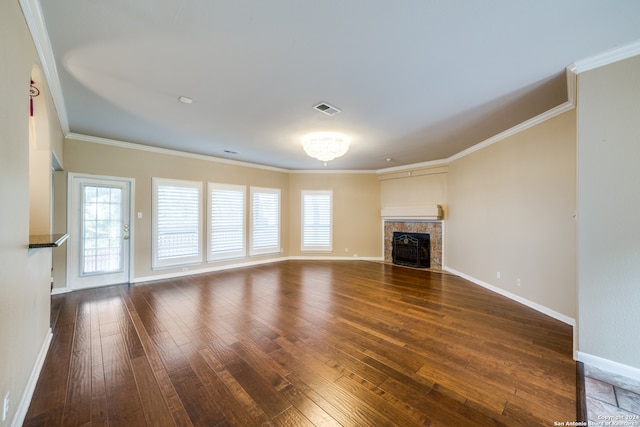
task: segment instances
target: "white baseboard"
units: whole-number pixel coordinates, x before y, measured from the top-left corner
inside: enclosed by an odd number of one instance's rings
[[[155,275],[139,277],[132,279],[131,283],[139,283],[153,281],[183,277],[194,275],[240,268],[291,260],[350,260],[380,261],[384,258],[378,257],[333,257],[303,256],[292,256],[290,257],[271,258],[218,266],[214,266],[207,268]]]
[[[640,385],[640,369],[626,365],[606,359],[586,353],[577,351],[575,353],[575,359],[585,364],[614,375],[623,377],[632,381]]]
[[[360,260],[361,261],[382,261],[385,259],[382,257],[364,257],[350,256],[352,257],[346,256],[342,257],[334,256],[292,256],[287,258],[290,260],[309,260],[314,261],[312,260],[325,261],[356,261]]]
[[[51,291],[51,295],[55,295],[67,293],[71,292],[72,290],[66,287],[64,288],[53,288]]]
[[[467,275],[449,267],[443,267],[444,270],[461,277],[471,282],[522,304],[562,322],[572,326],[575,328],[576,320],[563,314],[557,312],[549,308],[528,300],[524,298],[492,285]]]
[[[139,283],[153,281],[183,277],[200,274],[246,267],[283,261],[289,259],[286,257],[282,257],[280,258],[274,258],[262,259],[253,261],[222,265],[214,266],[206,268],[190,270],[178,272],[148,276],[139,277],[132,279],[131,283]]]
[[[40,373],[45,361],[52,338],[52,330],[49,329],[37,358],[26,387],[21,399],[13,420],[10,425],[13,427],[18,427],[22,426],[32,399]]]

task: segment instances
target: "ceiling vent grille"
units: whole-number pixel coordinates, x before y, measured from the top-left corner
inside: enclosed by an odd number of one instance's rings
[[[341,112],[342,110],[325,102],[323,102],[319,104],[314,106],[313,108],[327,115],[332,116],[333,116]]]

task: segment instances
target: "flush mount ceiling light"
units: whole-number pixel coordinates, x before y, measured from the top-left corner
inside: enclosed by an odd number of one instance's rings
[[[180,96],[178,99],[181,103],[186,104],[192,104],[193,102],[194,101],[190,98],[185,96]]]
[[[307,155],[325,162],[332,160],[345,154],[348,150],[350,145],[351,139],[347,136],[343,134],[334,132],[319,132],[306,135],[302,138],[302,145]]]

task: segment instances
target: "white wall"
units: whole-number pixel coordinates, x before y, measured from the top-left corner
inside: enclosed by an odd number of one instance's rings
[[[633,58],[580,74],[578,81],[578,111],[577,120],[578,166],[578,285],[579,300],[578,341],[579,359],[612,371],[640,379],[640,280],[640,55]]]

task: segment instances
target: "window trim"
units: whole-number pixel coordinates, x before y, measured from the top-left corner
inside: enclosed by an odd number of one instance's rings
[[[207,262],[213,262],[225,260],[242,258],[246,257],[247,250],[247,246],[246,242],[247,238],[246,209],[247,202],[246,197],[247,190],[245,185],[240,185],[217,183],[208,182],[207,187],[207,229],[206,240]],[[234,191],[242,193],[242,248],[237,250],[213,253],[211,235],[213,231],[212,214],[213,199],[211,193],[215,190]]]
[[[202,209],[203,203],[202,199],[203,185],[201,181],[192,181],[152,177],[152,257],[152,270],[198,264],[201,264],[203,260],[202,237]],[[158,187],[162,186],[173,187],[194,188],[198,190],[198,253],[195,255],[158,259]]]
[[[281,220],[282,214],[282,207],[281,190],[277,188],[254,187],[250,186],[250,205],[251,209],[250,216],[250,235],[249,252],[250,256],[254,256],[276,254],[282,252],[281,244],[282,224]],[[254,233],[256,230],[256,226],[254,222],[255,206],[255,194],[257,193],[277,194],[278,200],[278,216],[277,220],[278,222],[277,243],[273,246],[258,249],[254,248]]]
[[[302,190],[300,202],[301,209],[300,224],[300,252],[321,252],[325,253],[329,252],[333,252],[333,191],[331,190]],[[305,246],[304,238],[305,234],[305,195],[329,195],[329,242],[328,246]]]

